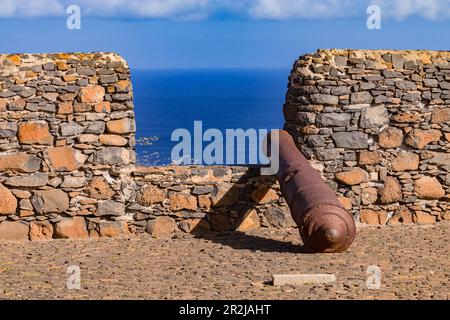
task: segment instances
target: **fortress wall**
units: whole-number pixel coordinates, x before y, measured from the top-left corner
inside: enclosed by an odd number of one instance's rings
[[[302,56],[295,64],[291,73],[284,111],[286,121],[285,128],[294,135],[300,149],[323,175],[358,221],[373,225],[412,223],[426,224],[450,219],[450,52],[420,51],[360,50],[320,50],[315,53]]]
[[[0,55],[0,240],[43,240],[55,238],[84,238],[104,236],[110,237],[147,232],[154,236],[169,236],[181,231],[202,235],[212,231],[221,232],[233,230],[246,231],[262,227],[295,227],[275,177],[259,175],[257,168],[206,166],[136,167],[134,107],[130,72],[125,61],[114,53],[64,53],[60,54],[32,54]],[[316,53],[302,56],[295,64],[290,76],[284,111],[286,122],[285,127],[294,137],[300,149],[336,192],[358,222],[371,225],[430,224],[450,219],[450,62],[450,53],[423,51],[386,51],[320,50]]]
[[[26,54],[0,55],[0,237],[11,239],[23,239],[29,236],[33,239],[66,238],[84,238],[126,231],[126,204],[129,199],[130,172],[135,161],[135,127],[130,72],[126,63],[120,56],[112,53],[98,53],[88,54],[63,53],[59,54]]]

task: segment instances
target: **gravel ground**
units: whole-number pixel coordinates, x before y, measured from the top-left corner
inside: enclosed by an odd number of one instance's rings
[[[42,242],[14,243],[0,242],[0,298],[5,299],[355,299],[450,299],[450,265],[449,252],[450,224],[446,223],[428,227],[400,227],[360,228],[355,242],[345,254],[308,254],[303,252],[297,231],[293,229],[286,230],[262,229],[247,233],[231,233],[223,235],[211,235],[206,238],[195,238],[189,235],[177,234],[173,239],[157,239],[142,235],[129,238],[76,241],[63,240]],[[337,283],[328,285],[272,286],[271,274],[334,273],[337,278]],[[381,268],[381,289],[368,289],[366,285],[367,267],[375,264]],[[67,268],[70,264],[80,267],[81,289],[67,289]]]

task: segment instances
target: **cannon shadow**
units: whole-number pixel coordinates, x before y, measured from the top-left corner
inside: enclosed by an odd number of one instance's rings
[[[268,252],[295,253],[302,253],[307,254],[311,253],[304,245],[297,245],[290,242],[273,239],[240,231],[238,229],[241,224],[259,204],[254,201],[250,198],[250,194],[257,189],[259,190],[258,194],[261,199],[276,182],[275,176],[260,176],[260,167],[250,167],[240,178],[209,210],[206,217],[212,226],[214,231],[210,232],[205,231],[203,227],[198,225],[192,229],[190,233],[196,237],[231,247],[238,250],[246,250]],[[256,178],[264,182],[260,185],[253,184],[249,184],[248,181]]]

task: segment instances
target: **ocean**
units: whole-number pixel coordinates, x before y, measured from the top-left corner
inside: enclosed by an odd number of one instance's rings
[[[194,121],[202,121],[203,129],[216,128],[225,134],[225,129],[277,129],[282,128],[284,122],[282,110],[287,88],[289,70],[238,69],[240,70],[132,70],[132,76],[137,130],[136,134],[137,142],[137,159],[139,164],[153,166],[171,164],[171,150],[178,142],[171,141],[171,133],[178,128],[184,128],[193,133]]]

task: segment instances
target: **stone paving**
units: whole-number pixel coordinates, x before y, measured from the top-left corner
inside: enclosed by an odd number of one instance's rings
[[[430,227],[371,227],[359,228],[355,244],[344,254],[312,254],[304,253],[296,229],[262,229],[245,233],[233,233],[196,238],[180,233],[169,239],[158,239],[142,235],[119,239],[69,240],[12,243],[0,242],[0,299],[356,299],[450,299],[450,266],[449,251],[450,223],[441,223]],[[271,274],[334,273],[337,278],[337,283],[328,285],[272,286]],[[372,265],[380,266],[382,273],[381,288],[377,290],[366,288],[367,268]],[[79,265],[81,273],[81,289],[69,290],[66,286],[68,265]]]

